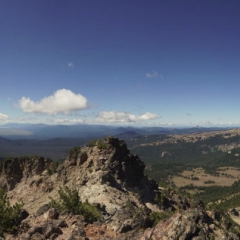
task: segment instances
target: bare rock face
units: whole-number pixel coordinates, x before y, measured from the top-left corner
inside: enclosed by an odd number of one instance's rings
[[[139,159],[137,155],[134,155],[130,154],[124,141],[122,141],[116,138],[107,137],[106,142],[108,149],[112,150],[112,153],[107,166],[114,177],[114,178],[123,182],[126,186],[131,187],[139,187],[140,183],[144,176],[143,172],[145,167],[145,164]]]
[[[49,209],[44,215],[45,219],[49,220],[52,219],[58,219],[59,215],[59,211],[57,209],[53,208]]]
[[[39,157],[28,158],[30,157],[22,157],[20,158],[12,158],[8,159],[1,163],[0,164],[0,185],[4,186],[7,190],[12,190],[18,182],[19,183],[22,179],[23,178],[27,178],[34,175],[38,175],[41,174],[51,163],[53,161],[47,158]]]
[[[88,157],[86,153],[84,152],[74,152],[70,154],[66,160],[66,161],[69,165],[76,166],[76,165],[79,166],[83,164],[87,159]]]
[[[179,195],[176,191],[158,188],[156,182],[147,178],[144,174],[145,165],[137,155],[130,154],[125,142],[113,137],[106,137],[102,143],[75,149],[57,169],[55,173],[49,174],[47,170],[52,163],[51,159],[45,159],[40,157],[32,159],[18,158],[6,161],[0,165],[0,182],[8,191],[8,196],[12,203],[22,198],[24,206],[30,215],[21,221],[17,235],[8,237],[8,239],[80,239],[84,240],[131,239],[141,240],[174,239],[209,239],[215,228],[214,219],[211,215],[206,213],[201,203],[193,203]],[[58,191],[63,185],[77,189],[82,202],[86,201],[97,205],[102,214],[101,221],[88,225],[82,215],[73,215],[69,212],[58,214],[57,209],[50,209],[49,202],[49,197],[58,199]],[[154,226],[154,213],[162,214],[168,213],[169,217],[163,218]],[[156,195],[160,198],[160,202],[156,203]]]
[[[163,239],[163,240],[186,239],[197,239],[201,240],[208,239],[208,236],[210,232],[208,225],[204,225],[204,214],[198,209],[190,209],[192,210],[188,210],[183,213],[178,213],[174,215],[165,221],[162,221],[157,224],[153,229],[149,229],[145,231],[144,235],[147,236],[151,236],[152,240]]]
[[[1,176],[0,180],[0,184],[9,190],[11,190],[15,187],[16,183],[20,181],[22,179],[23,175],[23,170],[22,166],[23,161],[17,158],[15,159],[9,159],[0,164],[0,168]]]
[[[67,225],[65,221],[61,220],[53,220],[49,222],[48,222],[35,226],[31,227],[27,232],[23,238],[23,239],[27,240],[36,239],[56,239],[57,237],[63,233],[61,229],[67,227]]]

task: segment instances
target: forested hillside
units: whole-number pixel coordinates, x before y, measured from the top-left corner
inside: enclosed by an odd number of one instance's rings
[[[239,192],[240,180],[240,139],[239,130],[230,130],[228,131],[206,133],[179,135],[147,135],[128,140],[128,144],[132,152],[138,154],[141,159],[145,162],[146,166],[145,174],[154,179],[161,185],[170,184],[176,188],[176,181],[181,191],[192,194],[206,203],[220,199]],[[236,196],[234,202],[236,206]]]

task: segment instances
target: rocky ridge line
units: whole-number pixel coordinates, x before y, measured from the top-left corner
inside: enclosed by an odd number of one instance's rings
[[[32,159],[18,158],[6,161],[0,164],[0,183],[7,190],[10,201],[14,203],[20,199],[25,203],[24,207],[29,214],[21,223],[15,235],[6,235],[7,239],[20,239],[24,240],[33,239],[83,239],[87,240],[100,239],[139,239],[143,240],[170,239],[208,239],[214,234],[219,237],[228,236],[217,225],[216,218],[211,214],[207,213],[201,203],[181,197],[175,190],[158,188],[156,182],[144,176],[144,164],[137,156],[130,153],[124,141],[111,137],[106,137],[101,147],[95,145],[82,148],[72,152],[51,176],[48,170],[53,164],[52,160],[39,157]],[[66,186],[77,189],[82,202],[86,201],[90,203],[97,204],[102,214],[101,221],[91,224],[87,223],[82,215],[74,215],[68,212],[59,215],[58,211],[49,207],[49,197],[56,199],[58,195],[58,191],[61,186]],[[154,226],[153,212],[158,213],[165,218]],[[229,239],[238,239],[234,233],[228,233]]]

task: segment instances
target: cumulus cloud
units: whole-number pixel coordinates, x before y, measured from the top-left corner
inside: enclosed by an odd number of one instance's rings
[[[7,115],[0,113],[0,120],[8,120],[8,115]]]
[[[80,94],[76,94],[69,90],[65,89],[61,89],[56,91],[53,95],[45,97],[38,102],[33,102],[30,98],[26,97],[22,97],[19,101],[19,106],[24,112],[33,113],[41,113],[45,114],[54,115],[60,113],[68,114],[72,111],[77,110],[82,110],[87,108],[87,99],[83,96]]]
[[[139,122],[149,120],[150,120],[160,117],[156,114],[155,114],[147,112],[139,116],[131,114],[126,112],[107,111],[103,111],[99,113],[95,120],[98,122],[105,122],[109,123],[118,122],[122,123],[127,122]]]
[[[159,76],[159,74],[155,71],[151,72],[153,73],[146,73],[146,77],[149,78],[158,78]]]

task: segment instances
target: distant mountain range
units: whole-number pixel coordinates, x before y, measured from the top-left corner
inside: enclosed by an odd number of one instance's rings
[[[26,155],[30,156],[34,155],[38,155],[55,159],[64,159],[67,155],[69,150],[74,146],[82,146],[93,139],[103,138],[107,136],[114,136],[127,141],[131,139],[140,137],[142,136],[158,134],[180,134],[193,133],[208,132],[220,130],[225,130],[222,128],[185,128],[179,129],[173,128],[151,127],[123,127],[115,126],[93,125],[85,125],[81,124],[75,125],[56,125],[34,124],[16,124],[13,123],[0,126],[0,159],[3,159],[7,157],[17,157]]]
[[[174,128],[152,127],[122,127],[116,126],[94,125],[79,124],[73,125],[57,125],[35,124],[22,124],[13,123],[0,126],[0,136],[9,139],[33,139],[44,140],[54,138],[82,138],[80,139],[98,138],[103,137],[108,135],[121,137],[122,136],[126,137],[130,137],[147,134],[147,135],[156,134],[181,134],[192,133],[207,132],[228,129],[226,128],[204,128],[200,127],[186,128]]]

